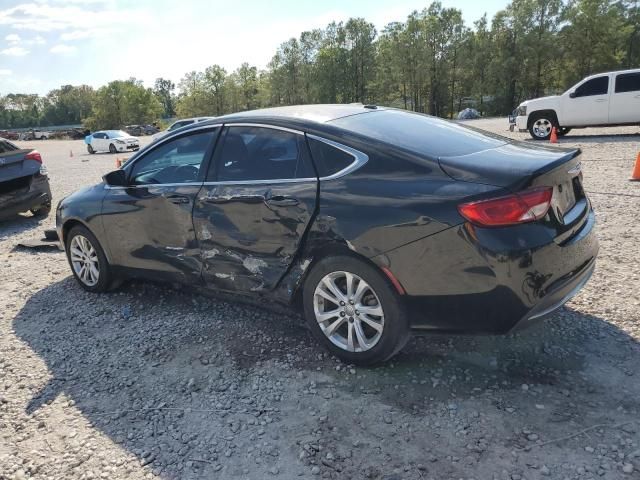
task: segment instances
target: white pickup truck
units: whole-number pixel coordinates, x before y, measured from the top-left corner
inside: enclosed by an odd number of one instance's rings
[[[550,138],[552,127],[556,127],[559,136],[565,135],[574,128],[634,125],[640,125],[640,69],[605,73],[589,76],[560,95],[528,100],[521,103],[510,118],[511,128],[523,132],[528,131],[533,139],[541,140]]]

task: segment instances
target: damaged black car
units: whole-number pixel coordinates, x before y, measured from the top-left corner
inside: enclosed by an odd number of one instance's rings
[[[368,105],[313,105],[275,108],[235,114],[181,128],[137,153],[120,169],[105,175],[103,183],[76,192],[57,205],[57,233],[66,251],[73,274],[85,290],[102,293],[124,278],[143,278],[181,283],[292,306],[302,310],[313,333],[333,354],[350,363],[370,364],[387,360],[400,350],[415,332],[508,333],[547,316],[580,290],[593,272],[598,245],[594,231],[594,213],[582,185],[580,150],[531,146],[427,115]]]
[[[5,139],[0,139],[0,220],[5,219],[19,213],[30,211],[34,216],[45,217],[51,212],[51,193],[48,175],[40,153],[36,150],[29,148],[21,148]]]

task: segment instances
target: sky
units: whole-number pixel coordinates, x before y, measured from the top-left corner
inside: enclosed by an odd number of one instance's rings
[[[0,95],[11,93],[45,93],[64,84],[100,86],[112,80],[136,77],[151,87],[156,77],[168,78],[177,83],[186,72],[204,70],[208,65],[219,64],[230,72],[245,61],[264,69],[280,44],[306,30],[325,27],[329,22],[345,20],[351,17],[363,17],[374,24],[379,31],[390,21],[404,21],[413,10],[421,10],[429,5],[429,1],[387,0],[238,0],[232,1],[202,0],[0,0]],[[443,6],[460,8],[469,27],[486,12],[490,18],[507,4],[509,0],[442,0]]]

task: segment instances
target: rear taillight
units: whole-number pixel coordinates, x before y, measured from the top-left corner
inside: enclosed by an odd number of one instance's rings
[[[41,154],[36,150],[34,150],[30,152],[24,157],[25,159],[34,160],[42,164],[42,159]]]
[[[544,217],[549,209],[553,191],[552,187],[541,187],[527,190],[510,195],[479,201],[461,204],[457,207],[461,215],[469,221],[477,225],[489,227],[514,225],[534,221]]]

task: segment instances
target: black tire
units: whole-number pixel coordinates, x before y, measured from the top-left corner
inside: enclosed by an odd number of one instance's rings
[[[96,153],[92,146],[91,145],[87,145],[87,149],[89,154],[94,154]]]
[[[363,261],[353,257],[340,255],[328,257],[318,262],[306,278],[303,291],[303,302],[305,318],[314,336],[322,344],[332,353],[346,363],[366,366],[383,362],[389,359],[397,353],[404,347],[410,336],[408,318],[403,303],[391,283],[378,269]],[[337,345],[326,336],[315,317],[314,302],[316,288],[325,276],[333,272],[347,272],[357,275],[369,285],[377,298],[384,313],[384,320],[383,329],[377,342],[374,346],[367,350],[361,351],[349,351]],[[343,322],[344,326],[348,328],[347,324]]]
[[[30,209],[31,212],[33,216],[41,218],[45,218],[46,217],[50,214],[51,210],[51,203],[47,203],[38,207]]]
[[[535,140],[549,140],[551,135],[551,131],[554,126],[557,127],[557,120],[554,114],[550,113],[534,113],[529,121],[529,125],[528,129],[531,137]]]
[[[571,130],[571,128],[565,127],[558,127],[557,131],[557,135],[561,137],[567,135]]]
[[[116,153],[117,153],[117,149],[114,144],[110,144],[109,147],[109,152],[113,154]]]
[[[70,267],[74,276],[81,287],[87,291],[94,293],[101,293],[109,290],[113,281],[113,275],[105,254],[103,249],[97,239],[90,230],[83,226],[77,225],[72,228],[67,235],[65,241],[65,250]],[[87,239],[97,254],[98,268],[99,273],[96,285],[89,285],[79,277],[74,267],[71,259],[70,248],[72,241],[77,236],[81,236]]]

